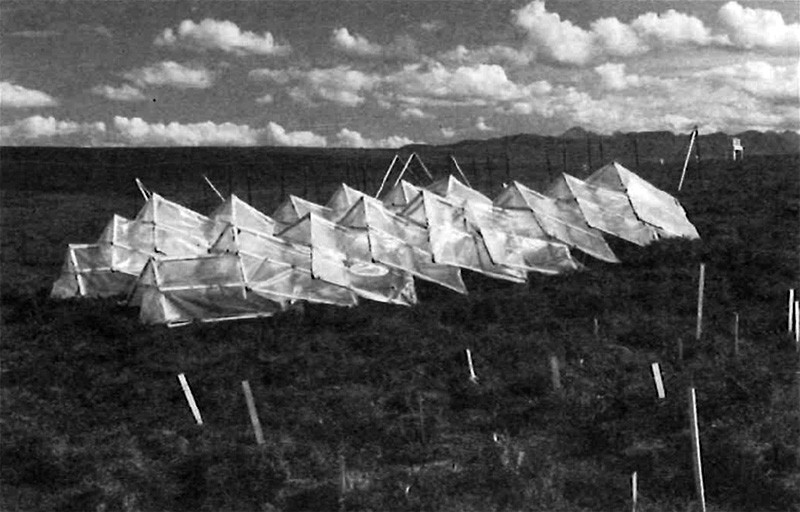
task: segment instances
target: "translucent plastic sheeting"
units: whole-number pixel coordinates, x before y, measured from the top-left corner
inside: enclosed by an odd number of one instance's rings
[[[451,202],[464,208],[467,219],[479,232],[482,236],[493,262],[499,264],[524,270],[548,274],[554,274],[581,269],[581,265],[573,259],[568,246],[549,237],[529,210],[509,210],[493,205],[491,199],[459,181],[452,175],[431,185],[428,189],[444,197]]]
[[[487,249],[493,261],[506,266],[552,275],[581,269],[582,265],[574,260],[567,245],[550,239],[542,229],[531,212],[527,210],[508,210],[488,204],[467,201],[464,206],[468,221],[477,227],[486,244]]]
[[[217,223],[212,219],[171,201],[165,199],[154,192],[134,219],[136,221],[151,223],[164,228],[182,232],[197,239],[199,243],[209,246],[218,231]]]
[[[492,205],[492,200],[476,190],[462,183],[451,175],[430,185],[426,189],[448,199],[457,204],[462,204],[466,202],[477,204]]]
[[[425,228],[407,219],[388,211],[380,201],[364,195],[340,220],[340,224],[353,228],[368,230],[370,256],[373,260],[394,268],[411,273],[415,277],[440,285],[460,293],[467,292],[461,276],[460,268],[454,266],[435,263],[428,242],[428,233]]]
[[[687,218],[685,211],[676,198],[654,186],[617,162],[613,162],[596,171],[586,179],[586,183],[624,193],[626,194],[637,216],[643,221],[659,229],[660,233],[663,237],[685,237],[691,239],[698,239],[699,235],[696,229]]]
[[[229,225],[221,235],[211,250],[215,253],[229,252],[250,255],[263,265],[272,265],[275,274],[259,280],[250,279],[250,286],[257,290],[292,300],[305,300],[309,302],[346,306],[355,306],[358,302],[356,295],[349,289],[313,277],[311,270],[311,249],[305,246],[294,244],[280,238]],[[266,272],[262,271],[257,274],[264,277]]]
[[[51,297],[61,299],[76,297],[111,297],[126,294],[135,282],[138,275],[114,269],[116,261],[123,267],[131,268],[133,261],[140,264],[140,271],[144,266],[150,256],[138,252],[108,244],[70,244],[67,249],[67,254],[60,276],[55,282],[51,290]]]
[[[260,233],[271,235],[274,233],[275,221],[271,218],[258,210],[239,198],[235,195],[232,195],[210,215],[211,219],[218,223],[219,233],[229,224]]]
[[[485,242],[478,230],[468,222],[464,208],[455,205],[444,198],[424,189],[403,211],[401,215],[428,229],[431,250],[435,262],[472,270],[496,278],[517,282],[526,282],[526,271],[498,264],[491,257]]]
[[[334,220],[347,212],[360,198],[366,195],[362,192],[357,190],[343,183],[342,182],[333,194],[326,205],[333,213],[335,218],[330,219]]]
[[[398,184],[388,191],[381,199],[385,207],[390,211],[397,214],[407,207],[409,203],[413,201],[421,192],[420,188],[402,179]]]
[[[108,297],[127,293],[133,281],[141,272],[150,257],[167,255],[172,256],[189,256],[207,253],[209,245],[204,237],[156,224],[150,221],[130,220],[115,214],[95,244],[73,244],[69,246],[62,271],[51,292],[53,298],[86,297]]]
[[[293,195],[291,195],[273,212],[272,217],[276,222],[275,233],[279,232],[296,223],[306,215],[312,212],[321,217],[327,219],[333,219],[335,216],[335,212],[329,208]]]
[[[166,324],[172,326],[198,321],[203,322],[270,316],[284,309],[286,304],[282,297],[251,287],[248,283],[266,280],[276,272],[273,268],[264,268],[263,263],[246,255],[223,253],[190,258],[178,258],[150,259],[142,272],[131,298],[131,303],[140,306],[140,320],[146,324]]]
[[[588,225],[575,199],[558,199],[546,196],[517,182],[507,186],[495,199],[493,203],[510,211],[530,211],[544,232],[549,236],[600,260],[615,263],[620,262],[608,245],[600,231]]]
[[[292,242],[311,246],[311,266],[313,276],[328,282],[347,287],[361,297],[380,302],[404,305],[411,305],[417,302],[413,279],[410,273],[372,261],[369,245],[369,238],[367,229],[354,229],[337,224],[312,212],[277,235]]]
[[[652,226],[641,221],[634,211],[625,193],[588,184],[564,172],[548,190],[547,194],[556,198],[565,199],[575,198],[584,217],[589,225],[602,231],[640,246],[645,246],[659,239],[659,231]]]

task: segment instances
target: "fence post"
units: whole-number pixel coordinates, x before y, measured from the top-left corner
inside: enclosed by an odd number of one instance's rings
[[[701,508],[702,512],[706,512],[706,507],[702,467],[700,445],[697,411],[695,388],[691,387],[689,391],[689,404],[691,424],[691,432],[694,472],[697,495],[701,502]]]
[[[198,425],[203,425],[203,421],[198,407],[196,403],[189,385],[184,373],[180,373],[178,377],[179,382],[184,392],[187,401],[189,405],[193,415]]]
[[[244,380],[242,383],[243,390],[245,397],[251,422],[256,440],[257,444],[260,446],[265,444],[263,432],[257,412],[251,389],[248,381]]]
[[[702,325],[703,309],[704,291],[705,269],[705,264],[701,262],[700,267],[698,289],[697,321],[696,332],[696,339],[699,341],[702,335]]]

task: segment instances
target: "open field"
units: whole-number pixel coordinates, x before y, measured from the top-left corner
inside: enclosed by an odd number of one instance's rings
[[[667,241],[645,249],[618,245],[622,265],[607,265],[585,258],[587,272],[559,277],[532,276],[528,285],[514,285],[466,274],[468,297],[419,283],[420,304],[408,309],[369,302],[350,310],[312,305],[271,319],[169,329],[139,325],[136,311],[110,301],[49,301],[49,286],[58,274],[67,242],[93,242],[113,212],[132,218],[142,201],[131,179],[138,175],[151,189],[207,214],[217,202],[200,178],[201,173],[269,214],[285,191],[322,202],[342,180],[373,193],[394,152],[254,149],[92,150],[2,148],[2,160],[0,389],[2,401],[0,464],[0,510],[23,511],[475,510],[604,511],[630,509],[630,474],[638,471],[641,511],[696,511],[685,389],[697,388],[706,493],[710,511],[800,510],[800,391],[795,343],[786,331],[786,290],[800,287],[799,156],[753,156],[738,164],[705,156],[699,173],[693,162],[680,199],[703,242]],[[494,151],[421,150],[426,165],[443,175],[448,151],[454,152],[476,188],[496,193],[509,176],[540,190],[548,180],[547,165],[533,165],[521,148]],[[683,155],[669,155],[663,165],[643,149],[638,169],[630,153],[615,155],[608,144],[604,161],[615,158],[658,186],[674,194]],[[240,381],[249,380],[267,440],[263,448],[256,447]],[[704,338],[694,341],[698,263],[707,263]],[[206,424],[195,426],[176,377],[187,375]],[[661,362],[667,399],[658,401],[650,374],[651,362]],[[550,356],[561,360],[563,392],[553,392],[550,380]],[[583,140],[568,159],[571,172],[582,178]],[[469,383],[464,349],[471,348],[479,384]],[[739,356],[733,354],[733,313],[741,317]],[[562,170],[554,151],[550,172]],[[340,494],[342,472],[349,492]]]

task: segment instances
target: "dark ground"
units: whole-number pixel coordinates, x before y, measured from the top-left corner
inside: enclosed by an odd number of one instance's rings
[[[142,202],[131,180],[135,175],[161,194],[207,213],[215,203],[199,176],[204,174],[270,213],[283,191],[322,201],[342,179],[373,193],[393,153],[378,151],[312,151],[253,149],[101,150],[1,149],[1,258],[0,435],[0,509],[5,511],[388,510],[618,510],[630,508],[630,474],[638,471],[641,511],[696,510],[689,441],[686,390],[692,384],[697,390],[706,492],[711,511],[800,510],[800,438],[797,351],[786,329],[786,294],[798,281],[798,156],[751,156],[743,164],[704,158],[698,170],[694,161],[680,198],[703,242],[669,241],[644,249],[620,245],[621,266],[604,265],[586,258],[587,272],[561,277],[531,276],[529,285],[513,285],[466,274],[468,297],[420,283],[418,307],[402,308],[369,303],[350,310],[316,306],[270,319],[170,329],[140,326],[135,311],[111,301],[49,301],[49,287],[58,274],[67,242],[93,242],[113,212],[132,217]],[[442,175],[451,150],[478,189],[496,191],[509,176],[540,189],[548,179],[547,164],[534,167],[521,146],[496,151],[424,149],[425,164]],[[683,155],[661,164],[641,149],[640,175],[674,194]],[[256,448],[241,389],[242,379],[251,383],[266,437],[264,448]],[[707,267],[704,337],[694,341],[697,271],[701,260]],[[196,427],[175,375],[185,372],[207,424]],[[660,362],[668,398],[658,401],[650,374],[651,362]],[[586,143],[582,140],[567,157],[574,174],[582,177]],[[552,391],[549,360],[554,354],[561,361],[563,393]],[[464,348],[471,348],[480,383],[468,383]],[[733,354],[733,313],[741,316],[739,356]],[[611,155],[608,142],[605,155],[637,170],[630,153]],[[341,500],[339,491],[342,460],[349,489]],[[550,173],[562,170],[553,152]]]

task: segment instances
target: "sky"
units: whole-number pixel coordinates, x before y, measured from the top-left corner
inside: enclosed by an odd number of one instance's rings
[[[657,130],[687,133],[697,124],[701,133],[800,130],[798,63],[800,56],[800,1],[628,0],[624,1],[428,0],[226,0],[22,2],[4,0],[0,2],[0,144],[83,146],[236,146],[397,147],[412,143],[440,144],[521,133],[554,135],[576,126],[602,134]]]

